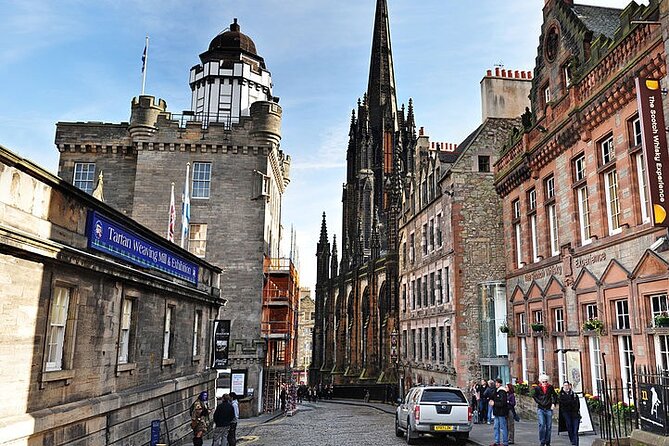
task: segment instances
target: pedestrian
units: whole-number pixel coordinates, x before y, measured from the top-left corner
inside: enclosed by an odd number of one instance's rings
[[[506,387],[507,393],[507,401],[509,409],[509,413],[507,416],[508,444],[510,445],[515,444],[515,422],[518,418],[515,407],[516,406],[515,389],[512,383],[507,383]]]
[[[229,446],[236,446],[236,431],[239,418],[239,410],[238,397],[235,392],[230,392],[230,401],[234,411],[234,418],[230,424],[230,426],[227,437],[228,442]]]
[[[571,384],[567,381],[565,381],[562,388],[559,393],[558,397],[559,405],[559,420],[564,422],[567,431],[572,445],[574,446],[578,446],[579,442],[578,432],[580,423],[580,402],[577,395],[573,391]]]
[[[508,398],[505,386],[502,385],[502,380],[498,377],[494,382],[495,389],[489,404],[492,410],[491,411],[494,415],[494,439],[495,443],[490,446],[508,446],[508,435],[507,416],[509,411],[508,404]]]
[[[213,416],[214,421],[216,426],[214,430],[212,446],[229,446],[228,437],[230,426],[235,417],[234,409],[232,405],[230,396],[227,394],[222,397],[220,402],[217,406]]]
[[[208,395],[208,391],[204,391],[199,394],[198,398],[194,401],[190,407],[191,425],[193,432],[193,446],[203,446],[203,437],[209,427],[210,422],[209,420]]]
[[[492,379],[487,381],[487,387],[484,393],[484,398],[486,399],[488,406],[486,422],[489,425],[493,423],[493,418],[494,414],[490,407],[489,403],[493,398],[496,391],[496,387],[495,383]]]
[[[545,374],[541,374],[539,378],[540,384],[534,390],[533,398],[537,405],[537,414],[539,430],[539,436],[540,446],[550,446],[551,441],[552,421],[553,411],[557,402],[557,395],[553,386],[549,382],[549,377]]]
[[[284,412],[286,411],[286,389],[285,385],[283,385],[280,392],[280,401],[281,411]]]
[[[479,414],[479,420],[478,420],[480,424],[485,424],[487,420],[488,401],[485,395],[488,388],[487,381],[483,379],[477,386],[477,392],[479,395],[478,403],[479,402],[478,410]]]
[[[477,384],[476,380],[471,380],[468,390],[469,394],[469,399],[472,413],[472,417],[475,424],[478,424],[478,402],[479,396],[477,390]]]
[[[364,402],[367,403],[369,402],[370,398],[370,393],[368,389],[366,387],[364,390]]]

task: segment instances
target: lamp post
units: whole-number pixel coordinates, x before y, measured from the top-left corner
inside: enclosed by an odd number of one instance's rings
[[[390,358],[393,365],[396,382],[397,389],[393,396],[393,403],[395,403],[396,395],[399,395],[399,387],[398,364],[398,338],[399,334],[396,327],[394,328],[390,335]]]

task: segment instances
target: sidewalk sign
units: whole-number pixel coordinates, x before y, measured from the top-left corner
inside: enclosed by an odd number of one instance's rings
[[[580,413],[581,417],[578,432],[580,434],[593,434],[595,433],[592,422],[590,413],[584,394],[579,394],[580,409]]]

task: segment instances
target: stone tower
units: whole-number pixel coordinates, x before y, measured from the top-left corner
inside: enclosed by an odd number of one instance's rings
[[[194,254],[221,268],[221,296],[228,301],[219,313],[207,314],[208,320],[227,319],[231,320],[230,367],[246,373],[246,387],[254,389],[253,407],[249,407],[250,413],[257,413],[263,400],[266,343],[261,327],[264,282],[266,278],[264,264],[280,256],[282,197],[289,183],[290,157],[280,148],[282,109],[271,94],[270,75],[252,40],[240,32],[236,20],[227,31],[214,37],[207,51],[200,56],[201,63],[191,70],[190,86],[193,94],[193,109],[180,113],[170,113],[164,100],[144,95],[132,100],[130,122],[112,123],[89,122],[57,123],[56,144],[60,152],[59,176],[82,188],[82,178],[96,178],[100,171],[104,172],[106,202],[161,235],[167,233],[171,185],[173,183],[177,203],[175,241],[179,242],[178,228],[183,224],[178,200],[187,180],[191,190],[189,230],[183,246]],[[176,334],[186,344],[193,334]],[[209,356],[201,355],[196,361],[209,361]],[[190,176],[186,178],[186,164],[190,164]]]

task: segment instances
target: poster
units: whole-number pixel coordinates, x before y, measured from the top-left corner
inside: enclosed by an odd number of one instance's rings
[[[230,324],[230,320],[215,320],[214,324],[212,340],[212,368],[218,370],[229,368],[229,356]]]
[[[576,351],[566,351],[567,380],[572,384],[573,391],[578,394],[583,393],[583,386],[581,366],[580,352]]]
[[[231,377],[231,391],[236,393],[239,397],[245,395],[245,382],[246,372],[232,372]]]
[[[666,405],[665,399],[666,395],[662,386],[657,384],[639,383],[639,391],[640,391],[638,408],[642,431],[643,430],[663,435],[667,433],[667,419],[665,411]]]

